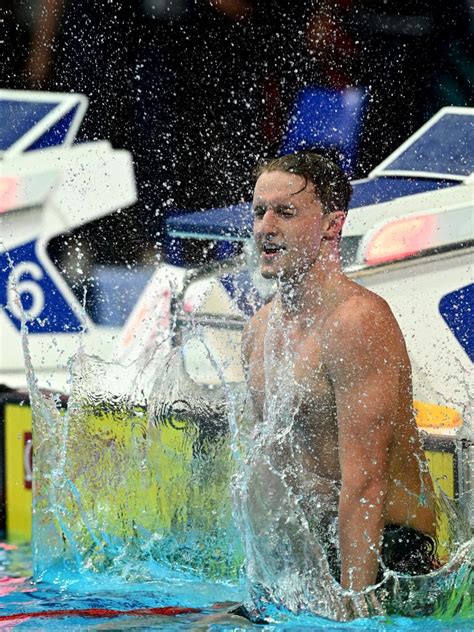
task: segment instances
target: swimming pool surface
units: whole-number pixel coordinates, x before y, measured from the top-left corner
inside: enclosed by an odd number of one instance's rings
[[[141,582],[136,576],[136,567],[129,580],[96,573],[68,573],[67,569],[56,569],[51,581],[32,582],[31,577],[31,548],[28,544],[20,545],[0,543],[0,630],[126,630],[130,629],[151,630],[202,630],[221,631],[242,630],[326,630],[346,632],[365,630],[406,630],[444,632],[466,631],[474,629],[474,617],[454,618],[449,620],[394,618],[363,619],[349,623],[339,623],[308,615],[293,616],[282,622],[259,626],[239,618],[226,616],[226,607],[215,604],[226,602],[235,602],[242,598],[242,588],[233,584],[207,583],[149,561],[147,571],[150,576],[149,564],[154,564],[152,581]]]

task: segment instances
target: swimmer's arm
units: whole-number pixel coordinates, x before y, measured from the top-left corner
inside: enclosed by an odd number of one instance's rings
[[[379,565],[380,546],[384,525],[384,505],[388,486],[389,452],[393,429],[391,424],[398,406],[398,371],[396,361],[400,333],[388,306],[381,300],[374,303],[351,306],[351,312],[343,316],[333,332],[329,368],[335,391],[338,423],[339,457],[341,472],[341,491],[339,503],[339,538],[341,557],[341,583],[344,588],[360,591],[375,583]]]

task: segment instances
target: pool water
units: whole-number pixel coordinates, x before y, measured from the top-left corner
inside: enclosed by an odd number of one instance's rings
[[[438,620],[427,617],[416,619],[393,617],[362,619],[349,623],[338,623],[310,615],[289,616],[284,620],[264,626],[252,624],[243,619],[227,615],[228,602],[237,602],[243,597],[243,589],[238,584],[204,582],[188,574],[155,564],[153,569],[147,568],[147,576],[153,575],[155,579],[144,582],[135,577],[127,580],[102,573],[88,572],[77,573],[56,568],[54,575],[39,582],[32,581],[31,547],[27,544],[20,545],[0,543],[0,630],[124,630],[128,629],[153,630],[210,630],[214,631],[263,630],[282,632],[286,630],[325,630],[347,632],[365,630],[398,630],[448,632],[473,630],[474,617],[466,615],[445,620]],[[185,609],[181,613],[175,606]]]

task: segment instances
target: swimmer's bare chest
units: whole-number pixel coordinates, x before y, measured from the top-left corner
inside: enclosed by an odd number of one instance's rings
[[[293,390],[294,394],[291,416],[292,421],[291,432],[285,440],[292,443],[292,454],[297,448],[303,466],[308,474],[313,474],[331,481],[340,481],[340,476],[336,406],[333,388],[324,361],[324,355],[321,338],[312,330],[276,331],[270,335],[266,327],[262,327],[254,339],[254,343],[248,361],[248,382],[256,415],[256,423],[265,423],[266,400],[270,398],[277,401],[280,394],[283,403],[287,404],[289,394],[282,392],[289,388]]]

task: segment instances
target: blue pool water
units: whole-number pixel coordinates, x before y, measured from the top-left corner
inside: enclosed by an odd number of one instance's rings
[[[31,550],[29,545],[6,545],[2,543],[0,547],[0,630],[124,630],[128,629],[153,630],[201,630],[224,631],[265,629],[269,631],[324,630],[347,632],[366,630],[376,632],[394,630],[448,632],[473,630],[474,618],[468,617],[439,620],[427,617],[416,619],[394,617],[363,619],[349,623],[339,623],[308,615],[293,616],[284,621],[262,627],[225,614],[226,608],[215,607],[216,603],[239,600],[243,593],[237,584],[206,583],[190,576],[156,564],[150,569],[155,579],[143,583],[135,579],[127,581],[101,573],[73,573],[57,568],[52,581],[32,582],[31,578]],[[201,610],[170,616],[144,612],[126,615],[127,611],[164,607],[177,605]],[[96,609],[115,611],[93,616]],[[92,614],[83,612],[92,608]],[[21,618],[11,617],[22,614]],[[123,616],[116,612],[123,611]]]

